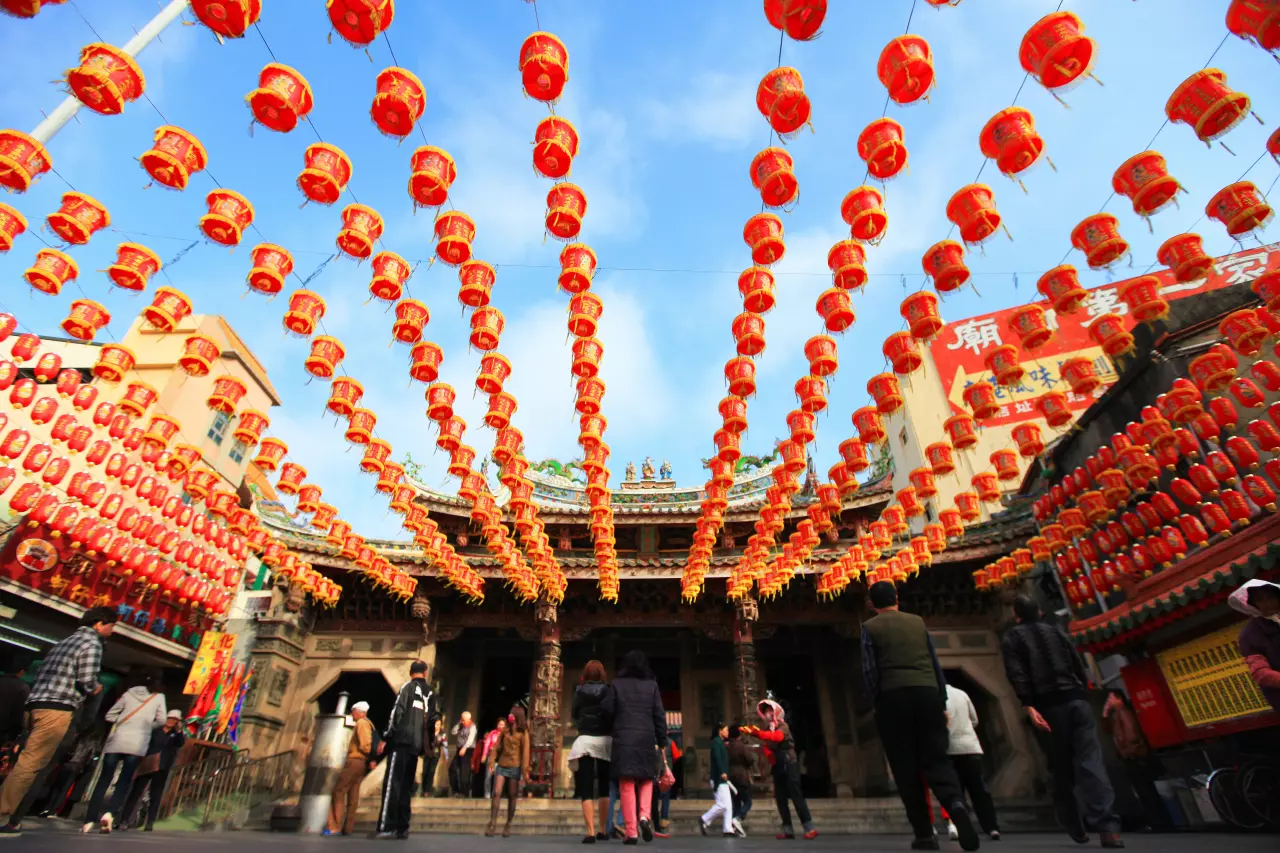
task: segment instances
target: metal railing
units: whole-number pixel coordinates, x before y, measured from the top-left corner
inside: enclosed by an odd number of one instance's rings
[[[217,751],[200,760],[173,768],[166,786],[158,815],[159,820],[185,816],[191,819],[202,814],[208,795],[208,787],[218,772],[240,762],[250,760],[247,752]],[[138,814],[145,814],[150,796],[149,792],[138,804]]]
[[[233,763],[213,771],[205,786],[205,810],[199,827],[204,830],[227,829],[240,829],[263,808],[271,808],[283,796],[295,789],[293,777],[297,768],[297,759],[293,750],[266,757]]]

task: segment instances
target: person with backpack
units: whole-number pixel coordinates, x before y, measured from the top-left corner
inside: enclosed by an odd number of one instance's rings
[[[164,726],[152,733],[147,755],[138,768],[128,799],[120,816],[121,821],[136,827],[139,822],[134,813],[142,796],[148,793],[149,799],[143,830],[148,832],[153,831],[155,822],[158,817],[170,773],[186,740],[182,725],[182,712],[175,709],[168,712]]]
[[[375,763],[380,742],[373,726],[367,715],[370,707],[367,702],[361,701],[352,705],[351,712],[354,728],[348,747],[344,767],[340,772],[332,794],[330,813],[327,825],[322,834],[328,836],[337,833],[347,837],[353,833],[359,803],[361,782]]]
[[[121,814],[136,770],[149,748],[153,731],[165,725],[167,714],[165,696],[154,690],[155,677],[148,673],[131,675],[132,684],[106,713],[106,721],[114,724],[104,746],[101,770],[90,800],[82,833],[89,833],[96,824],[102,834],[108,834],[113,830],[114,816]],[[102,804],[118,765],[121,774],[104,813]]]

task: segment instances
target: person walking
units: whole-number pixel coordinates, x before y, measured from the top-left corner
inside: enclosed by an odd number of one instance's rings
[[[444,730],[444,723],[442,719],[438,718],[430,723],[432,729],[424,742],[424,751],[421,790],[422,796],[427,797],[433,796],[437,769],[442,756],[447,760],[447,736]]]
[[[167,710],[164,694],[155,691],[155,677],[149,673],[132,674],[129,680],[131,685],[106,713],[106,722],[113,724],[103,749],[103,757],[98,779],[90,798],[82,833],[88,833],[97,825],[101,833],[108,834],[113,830],[115,815],[120,815],[137,769],[148,750],[153,732],[166,724]],[[104,812],[102,806],[118,766],[120,771],[119,778]]]
[[[118,616],[114,608],[103,606],[87,610],[75,632],[51,648],[40,667],[26,702],[26,741],[17,761],[0,789],[0,815],[9,818],[0,828],[0,835],[20,835],[20,821],[14,821],[14,815],[35,779],[55,755],[71,725],[73,715],[87,697],[95,696],[103,690],[98,680],[104,640],[113,632]]]
[[[493,792],[490,801],[490,819],[485,835],[491,837],[495,834],[499,805],[505,793],[508,802],[506,823],[502,833],[503,837],[510,836],[522,784],[529,776],[531,749],[531,739],[526,720],[525,710],[517,704],[512,709],[489,759],[489,768],[495,771]]]
[[[344,765],[340,772],[332,794],[329,819],[322,835],[329,836],[337,833],[347,837],[353,833],[359,804],[361,783],[376,761],[375,742],[375,730],[367,715],[370,707],[367,701],[359,701],[351,706],[351,716],[354,723],[354,730],[351,736]]]
[[[428,665],[423,660],[415,660],[410,667],[410,678],[399,691],[383,737],[383,749],[389,754],[375,834],[376,839],[408,838],[411,819],[411,802],[419,758],[424,752],[427,733],[433,730],[433,721],[439,717],[438,700],[426,681]]]
[[[801,777],[794,739],[790,728],[785,719],[785,711],[775,700],[768,698],[757,703],[757,713],[763,723],[763,727],[744,727],[742,731],[755,737],[764,743],[767,759],[772,767],[775,801],[782,827],[775,838],[782,840],[795,838],[789,803],[793,805],[801,822],[804,840],[816,839],[818,834],[801,787]]]
[[[1089,682],[1084,665],[1065,630],[1042,621],[1040,608],[1034,598],[1020,594],[1013,603],[1016,625],[1007,631],[1002,640],[1002,653],[1007,676],[1033,727],[1045,733],[1049,746],[1049,763],[1054,782],[1054,799],[1059,820],[1076,842],[1087,844],[1089,828],[1098,832],[1102,848],[1122,848],[1119,817],[1114,813],[1114,791],[1103,762],[1094,716],[1086,695]],[[1083,816],[1077,802],[1083,806]]]
[[[570,714],[578,733],[572,745],[568,759],[570,769],[574,772],[575,796],[581,804],[586,831],[582,844],[607,841],[609,824],[611,731],[612,721],[604,711],[603,703],[609,689],[603,664],[596,659],[587,663],[574,693]]]
[[[733,808],[729,770],[729,760],[726,742],[729,733],[727,723],[717,723],[711,745],[710,766],[710,777],[715,803],[700,819],[700,831],[704,836],[708,835],[712,822],[719,818],[722,824],[722,835],[726,837],[734,837]]]
[[[161,807],[169,776],[179,753],[186,741],[182,728],[182,712],[176,709],[168,711],[163,727],[152,731],[146,756],[139,767],[120,817],[123,824],[137,826],[134,812],[142,796],[149,793],[146,821],[143,826],[144,831],[152,832]]]
[[[654,780],[655,749],[665,749],[668,742],[666,718],[658,685],[643,652],[634,649],[624,656],[620,669],[601,705],[602,709],[612,720],[611,773],[619,779],[619,792],[625,828],[624,845],[635,845],[641,836],[648,842],[653,840],[652,808]]]
[[[1115,751],[1125,767],[1125,773],[1141,807],[1146,825],[1154,832],[1171,832],[1176,829],[1154,781],[1165,774],[1164,764],[1152,751],[1141,728],[1135,711],[1122,691],[1114,689],[1109,691],[1103,710],[1103,724],[1110,731]]]
[[[974,704],[966,692],[948,683],[946,690],[946,715],[949,739],[947,752],[950,757],[962,787],[967,794],[982,830],[993,840],[1000,840],[998,820],[992,798],[984,780],[982,764],[983,749],[976,730],[979,719]],[[958,830],[948,814],[948,835],[953,840],[958,839]]]
[[[946,684],[932,641],[921,617],[899,611],[896,586],[887,580],[872,584],[867,596],[876,615],[862,623],[861,660],[866,690],[874,705],[876,723],[883,747],[914,835],[912,850],[937,849],[925,785],[931,788],[955,825],[961,847],[967,851],[977,850],[980,846],[955,768],[948,757],[948,734],[946,712]]]
[[[459,722],[451,729],[451,736],[455,745],[455,753],[450,766],[450,780],[454,796],[469,798],[472,796],[472,754],[476,748],[477,732],[470,712],[463,711]]]
[[[488,761],[491,751],[498,741],[507,724],[506,718],[499,718],[496,723],[495,727],[486,734],[482,744],[480,755],[480,762],[485,768],[484,784],[483,789],[486,798],[492,797],[493,788],[493,772]]]
[[[1230,595],[1229,606],[1250,618],[1240,630],[1238,642],[1241,653],[1249,667],[1250,675],[1272,707],[1280,712],[1280,584],[1254,579],[1248,581]]]
[[[755,763],[753,756],[742,736],[740,724],[733,724],[728,727],[728,740],[726,746],[729,770],[729,781],[733,789],[733,813],[732,826],[736,836],[745,837],[744,821],[752,806],[751,778]]]

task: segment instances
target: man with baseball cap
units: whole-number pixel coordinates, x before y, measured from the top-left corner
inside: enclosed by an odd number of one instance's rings
[[[367,716],[370,707],[367,701],[359,701],[351,706],[351,715],[355,728],[349,744],[346,761],[339,775],[333,792],[328,822],[323,834],[327,836],[336,833],[349,836],[354,830],[359,801],[361,782],[376,760],[374,752],[374,728]]]

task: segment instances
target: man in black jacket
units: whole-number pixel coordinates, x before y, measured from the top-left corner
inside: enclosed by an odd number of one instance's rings
[[[427,738],[439,716],[438,701],[426,681],[427,663],[415,659],[410,668],[410,680],[400,689],[383,738],[383,745],[388,757],[376,834],[376,839],[407,838],[411,819],[410,805],[420,756],[425,752]]]
[[[1089,839],[1086,828],[1097,830],[1103,848],[1122,848],[1119,819],[1114,812],[1114,792],[1102,757],[1094,714],[1086,697],[1089,681],[1084,665],[1066,633],[1058,626],[1042,622],[1039,604],[1030,596],[1020,595],[1014,601],[1015,626],[1002,639],[1002,651],[1008,679],[1033,726],[1048,735],[1050,768],[1054,779],[1054,798],[1059,820],[1074,840],[1085,844]],[[1084,808],[1083,821],[1076,802],[1076,791]]]

